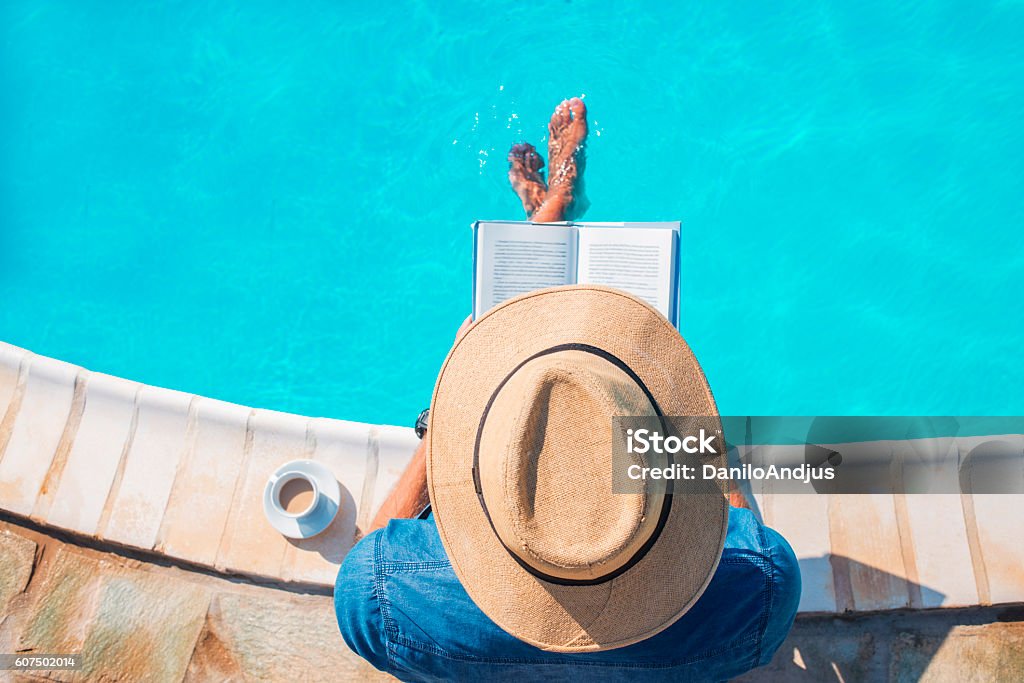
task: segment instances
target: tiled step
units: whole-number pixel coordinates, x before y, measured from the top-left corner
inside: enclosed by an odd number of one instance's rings
[[[80,392],[80,369],[66,363],[38,356],[20,359],[21,375],[4,419],[4,449],[0,463],[0,504],[4,509],[26,516],[31,515],[47,477],[47,473],[59,449],[64,451],[69,444],[64,431],[73,431],[80,416],[81,400],[75,401],[76,390]],[[9,353],[4,355],[5,360],[15,355]],[[8,367],[8,377],[13,369]]]
[[[161,553],[229,573],[326,586],[332,585],[343,557],[366,529],[419,443],[411,429],[307,417],[249,408],[102,375],[0,343],[0,508],[50,525],[120,544]],[[961,493],[841,495],[783,495],[766,483],[751,492],[765,522],[785,535],[800,559],[804,588],[799,609],[807,614],[1024,602],[1024,545],[1018,540],[1024,521],[1024,496]],[[342,487],[340,512],[328,530],[313,539],[292,541],[275,532],[262,514],[262,489],[269,475],[282,462],[308,457],[327,465]],[[858,451],[930,449],[962,458],[980,448],[1000,448],[1010,455],[1003,477],[1024,477],[1024,436],[1001,436],[877,443],[842,449],[853,458]],[[803,457],[786,446],[755,446],[740,449],[755,464]]]
[[[783,534],[799,557],[803,582],[800,612],[858,612],[904,608],[962,607],[1024,601],[1024,544],[1019,543],[1019,530],[1024,524],[1024,496],[1011,494],[950,493],[958,484],[947,482],[935,492],[904,494],[777,494],[768,483],[752,492],[763,521]],[[924,449],[960,459],[980,444],[998,442],[1007,455],[1006,477],[1018,483],[1009,488],[1020,491],[1024,482],[1024,438],[1017,434],[994,437],[943,438],[908,442],[879,442],[833,445],[848,458],[868,454]],[[775,460],[800,461],[802,447],[782,446],[742,448],[745,460],[757,465]]]
[[[173,487],[178,466],[188,447],[190,406],[200,399],[191,395],[144,385],[137,396],[134,412],[135,425],[126,454],[119,464],[118,473],[106,497],[104,512],[96,531],[101,537],[144,549],[155,547],[163,516]]]
[[[285,581],[332,585],[341,561],[390,491],[419,441],[412,430],[258,410],[201,397],[143,385],[89,371],[0,343],[0,508],[55,527],[234,573]],[[294,541],[284,538],[268,524],[262,510],[262,490],[270,473],[286,461],[308,457],[328,465],[342,487],[342,506],[331,527],[313,539]]]

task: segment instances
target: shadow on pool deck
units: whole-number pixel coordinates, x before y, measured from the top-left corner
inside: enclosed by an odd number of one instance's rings
[[[769,664],[740,678],[744,681],[939,681],[957,680],[1020,681],[1024,675],[1024,605],[1004,605],[992,607],[906,609],[833,615],[799,614],[790,635]],[[945,595],[933,589],[845,557],[832,556],[801,559],[802,570],[818,563],[828,563],[835,576],[857,577],[859,585],[884,594],[906,590],[909,600],[919,604],[922,597],[930,604],[938,604]]]
[[[973,680],[1018,682],[1024,675],[1024,605],[1004,605],[955,609],[905,610],[843,616],[799,616],[790,634],[769,665],[753,671],[737,680],[751,683],[758,681],[956,681]]]

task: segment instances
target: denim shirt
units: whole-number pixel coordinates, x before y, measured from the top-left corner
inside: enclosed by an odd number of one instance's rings
[[[617,649],[590,653],[558,653],[544,651],[513,637],[494,624],[472,601],[453,572],[432,519],[391,521],[388,526],[367,536],[350,551],[339,572],[333,600],[341,633],[349,647],[376,667],[406,681],[488,680],[495,681],[606,680],[726,680],[771,660],[793,623],[800,595],[800,576],[796,558],[788,543],[775,531],[765,527],[747,510],[730,508],[729,528],[721,561],[709,586],[692,608],[667,629],[641,642]]]

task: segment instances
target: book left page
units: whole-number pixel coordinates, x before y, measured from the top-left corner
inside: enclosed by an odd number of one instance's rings
[[[475,251],[474,296],[473,314],[475,319],[491,308],[508,299],[527,292],[547,287],[575,283],[577,242],[576,229],[565,225],[539,225],[510,222],[498,223],[478,222],[474,230]]]

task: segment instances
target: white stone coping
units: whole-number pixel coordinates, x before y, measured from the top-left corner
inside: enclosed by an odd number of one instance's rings
[[[233,573],[326,586],[333,585],[339,563],[369,523],[419,443],[412,429],[307,417],[252,408],[140,384],[92,372],[0,342],[0,508],[47,525]],[[878,609],[947,607],[1024,601],[1024,548],[1019,533],[1024,526],[1024,496],[964,494],[896,495],[781,495],[762,488],[753,492],[760,516],[788,540],[800,559],[803,581],[801,612],[873,611]],[[289,541],[272,529],[262,513],[261,493],[265,480],[278,465],[294,458],[313,458],[330,467],[342,487],[342,506],[334,523],[323,535],[304,541]],[[967,452],[980,438],[956,439],[956,444]],[[1024,448],[1024,436],[1002,437]],[[938,439],[936,447],[952,447]]]
[[[0,508],[50,526],[230,572],[286,581],[332,586],[341,560],[369,523],[419,443],[412,429],[301,416],[247,407],[141,384],[87,370],[0,342]],[[269,474],[282,463],[295,458],[312,458],[328,466],[342,485],[342,505],[329,530],[310,540],[290,541],[272,529],[262,512],[262,490]]]

